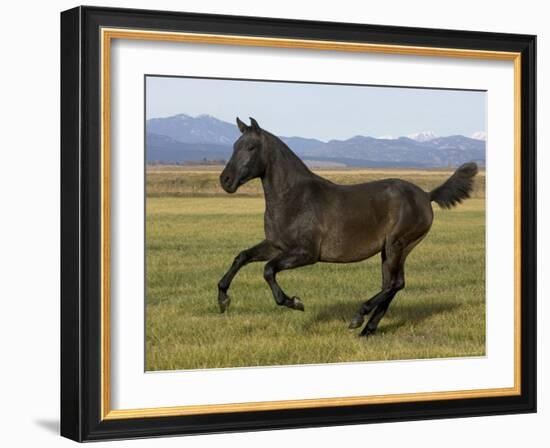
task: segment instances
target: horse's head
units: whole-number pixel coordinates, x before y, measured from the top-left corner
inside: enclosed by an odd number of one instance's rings
[[[233,153],[229,161],[220,175],[220,183],[223,189],[229,193],[234,193],[238,187],[252,179],[262,176],[265,171],[265,160],[263,146],[265,141],[262,137],[262,131],[255,119],[250,118],[251,125],[247,126],[237,117],[237,125],[242,134],[234,144]]]

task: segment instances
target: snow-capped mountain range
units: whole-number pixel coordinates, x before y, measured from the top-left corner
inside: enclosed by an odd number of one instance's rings
[[[473,133],[471,136],[472,139],[481,140],[486,141],[486,132],[482,131],[480,131]]]
[[[432,131],[423,131],[415,134],[411,134],[407,136],[409,138],[420,142],[424,142],[432,140],[438,137],[439,136]]]
[[[416,134],[400,137],[383,137],[356,136],[349,139],[324,142],[316,139],[299,137],[281,137],[286,144],[304,160],[351,166],[423,167],[427,168],[455,166],[468,161],[475,161],[481,165],[485,164],[485,132],[479,132],[469,137],[460,135],[441,137],[430,131],[423,131]],[[231,156],[233,144],[240,134],[235,124],[226,122],[209,115],[200,115],[195,117],[185,114],[180,114],[169,117],[146,120],[146,150],[148,162],[172,163],[177,162],[209,160],[226,160]]]
[[[239,133],[235,124],[231,124],[205,114],[194,117],[182,113],[174,116],[163,118],[155,118],[147,121],[147,133],[153,133],[161,135],[169,136],[179,141],[189,143],[210,143],[226,145],[232,145],[234,141],[238,138]]]

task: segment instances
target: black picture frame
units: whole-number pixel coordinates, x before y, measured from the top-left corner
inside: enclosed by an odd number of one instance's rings
[[[61,435],[79,441],[305,427],[536,412],[536,61],[536,36],[526,35],[324,22],[92,7],[78,7],[61,13],[61,421]],[[521,53],[521,357],[521,395],[511,396],[261,411],[107,420],[101,418],[101,315],[101,264],[100,241],[101,226],[100,79],[100,31],[102,27],[298,39],[372,43],[410,46],[515,52]]]

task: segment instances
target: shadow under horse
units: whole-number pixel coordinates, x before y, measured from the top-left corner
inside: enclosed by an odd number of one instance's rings
[[[276,136],[262,129],[252,117],[250,127],[237,118],[237,125],[242,134],[235,143],[232,156],[220,176],[221,187],[228,193],[234,193],[243,184],[254,178],[261,178],[266,204],[264,219],[265,239],[256,245],[239,253],[226,273],[218,283],[218,300],[221,312],[225,312],[231,302],[227,292],[234,277],[240,269],[248,263],[266,261],[264,276],[278,305],[304,311],[304,305],[298,297],[289,297],[277,283],[276,276],[278,272],[320,262],[349,263],[365,260],[381,252],[382,266],[382,290],[362,304],[352,319],[349,328],[354,329],[362,326],[367,315],[373,314],[359,335],[367,336],[375,331],[395,296],[405,285],[404,265],[407,257],[414,247],[426,236],[432,225],[433,213],[431,202],[436,202],[441,208],[451,208],[470,196],[478,166],[474,163],[467,163],[459,167],[449,179],[428,193],[410,182],[398,179],[387,179],[352,185],[338,185],[313,173],[289,147]]]

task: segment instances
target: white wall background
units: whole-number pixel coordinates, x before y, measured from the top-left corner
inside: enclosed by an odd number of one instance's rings
[[[0,439],[3,446],[69,446],[72,442],[58,437],[59,391],[59,46],[59,12],[79,3],[59,0],[49,2],[25,1],[5,3],[2,9],[0,91],[1,154],[0,177],[1,218],[0,223],[0,339],[1,343],[0,392]],[[545,3],[532,0],[487,2],[465,0],[450,2],[420,0],[367,3],[348,0],[333,2],[280,0],[267,2],[244,0],[233,2],[218,0],[199,0],[113,1],[87,2],[96,5],[335,21],[538,34],[538,54],[539,290],[539,414],[533,415],[492,417],[233,434],[118,442],[108,446],[173,446],[204,447],[216,444],[228,447],[240,447],[312,444],[319,446],[356,445],[445,447],[484,446],[546,446],[550,435],[550,395],[544,377],[547,373],[549,356],[543,356],[542,347],[550,344],[550,334],[541,323],[549,317],[542,300],[548,293],[550,272],[543,253],[550,251],[550,239],[542,229],[548,226],[550,210],[546,198],[550,180],[546,173],[550,166],[550,157],[544,152],[545,124],[550,121],[548,90],[545,83],[550,56],[546,39],[550,38],[550,29]]]

